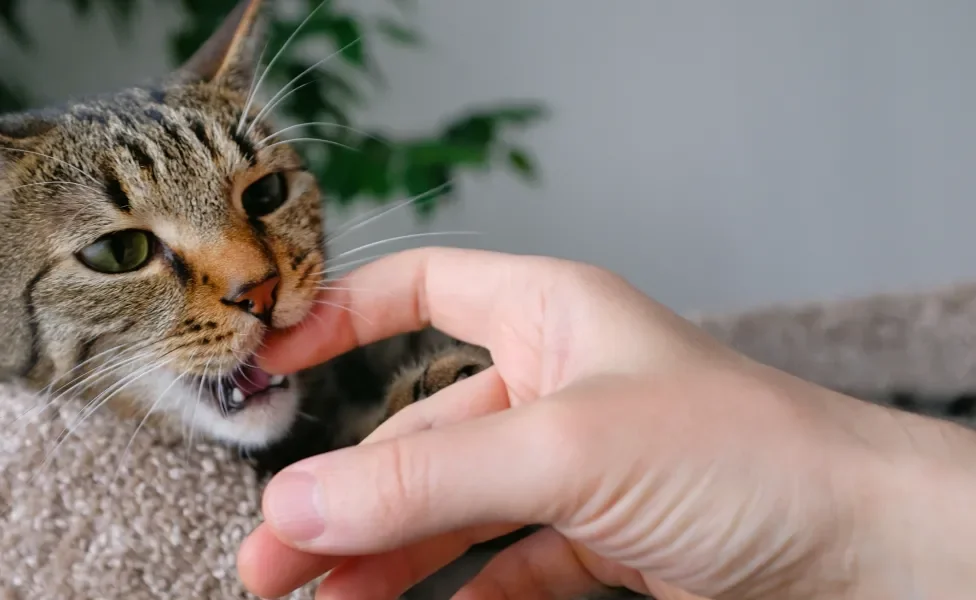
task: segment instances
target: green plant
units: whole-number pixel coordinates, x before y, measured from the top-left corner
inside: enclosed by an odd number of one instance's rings
[[[369,18],[344,10],[331,1],[302,0],[303,9],[291,17],[274,10],[270,26],[270,38],[265,58],[265,64],[297,30],[294,38],[269,71],[262,90],[283,90],[275,110],[296,137],[306,138],[300,149],[331,200],[345,205],[368,198],[383,202],[405,195],[414,196],[438,189],[413,205],[421,215],[430,215],[440,200],[452,197],[453,181],[460,170],[488,170],[503,164],[528,183],[536,180],[538,171],[531,153],[507,139],[511,131],[529,126],[544,116],[545,110],[538,102],[515,102],[472,108],[454,116],[433,132],[404,137],[355,127],[349,113],[369,101],[364,90],[369,82],[383,80],[373,55],[374,42],[379,36],[406,47],[422,44],[421,34],[403,22],[413,8],[411,0],[390,0],[390,14]],[[183,24],[170,38],[169,56],[174,66],[186,59],[213,31],[238,0],[156,0],[179,4],[184,16]],[[61,0],[81,19],[98,10],[108,12],[121,36],[128,36],[135,11],[147,0]],[[0,0],[0,24],[23,49],[33,48],[35,38],[18,17],[22,0]],[[0,72],[0,113],[30,106],[30,92],[4,80]],[[299,50],[324,43],[333,49],[310,59]],[[334,51],[335,59],[316,64]],[[332,142],[326,145],[308,141],[317,139]]]

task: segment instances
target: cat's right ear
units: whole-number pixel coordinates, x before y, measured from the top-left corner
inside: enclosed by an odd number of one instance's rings
[[[179,68],[175,75],[179,80],[212,83],[230,88],[245,93],[249,90],[264,45],[267,25],[263,12],[265,2],[261,0],[241,0],[226,18],[223,23],[186,63]]]

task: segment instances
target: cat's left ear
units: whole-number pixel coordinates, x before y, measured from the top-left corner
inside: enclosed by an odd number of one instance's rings
[[[265,41],[266,21],[263,11],[265,3],[261,0],[242,0],[232,11],[217,30],[177,72],[176,76],[181,80],[213,83],[224,86],[246,93],[250,88]]]

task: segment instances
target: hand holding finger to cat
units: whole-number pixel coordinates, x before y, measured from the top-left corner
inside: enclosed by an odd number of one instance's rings
[[[351,347],[432,323],[452,336],[490,348],[495,366],[395,415],[364,444],[292,464],[270,483],[263,503],[267,520],[242,548],[241,575],[252,589],[287,591],[307,581],[306,574],[339,565],[321,587],[319,598],[391,599],[475,543],[519,524],[542,523],[548,527],[502,552],[463,590],[459,598],[545,597],[572,598],[603,582],[666,598],[810,598],[821,594],[854,599],[862,589],[896,598],[896,590],[912,585],[947,593],[966,578],[965,551],[932,565],[910,563],[925,536],[908,536],[906,544],[889,543],[914,505],[890,490],[908,488],[960,483],[957,468],[906,469],[893,484],[889,455],[915,451],[918,439],[951,439],[976,461],[976,443],[952,427],[858,402],[745,360],[611,275],[566,262],[461,251],[432,250],[403,253],[352,274],[359,289],[382,284],[394,292],[382,297],[345,292],[344,301],[372,323],[345,311],[323,310],[317,319],[268,343],[267,365],[287,370],[329,358]],[[899,498],[879,512],[870,499],[883,495]],[[913,429],[913,440],[890,434],[892,424]],[[272,558],[282,569],[261,569],[257,557]],[[945,501],[938,512],[960,516],[958,507]],[[925,459],[939,462],[944,456],[932,451]],[[945,547],[945,534],[928,537]],[[852,435],[850,422],[863,426]]]

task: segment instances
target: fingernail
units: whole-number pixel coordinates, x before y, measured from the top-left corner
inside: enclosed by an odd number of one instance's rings
[[[321,511],[321,501],[319,487],[316,480],[311,474],[299,471],[284,471],[274,478],[268,487],[265,499],[266,518],[277,532],[288,540],[299,543],[309,541],[320,536],[325,531],[325,524]]]

